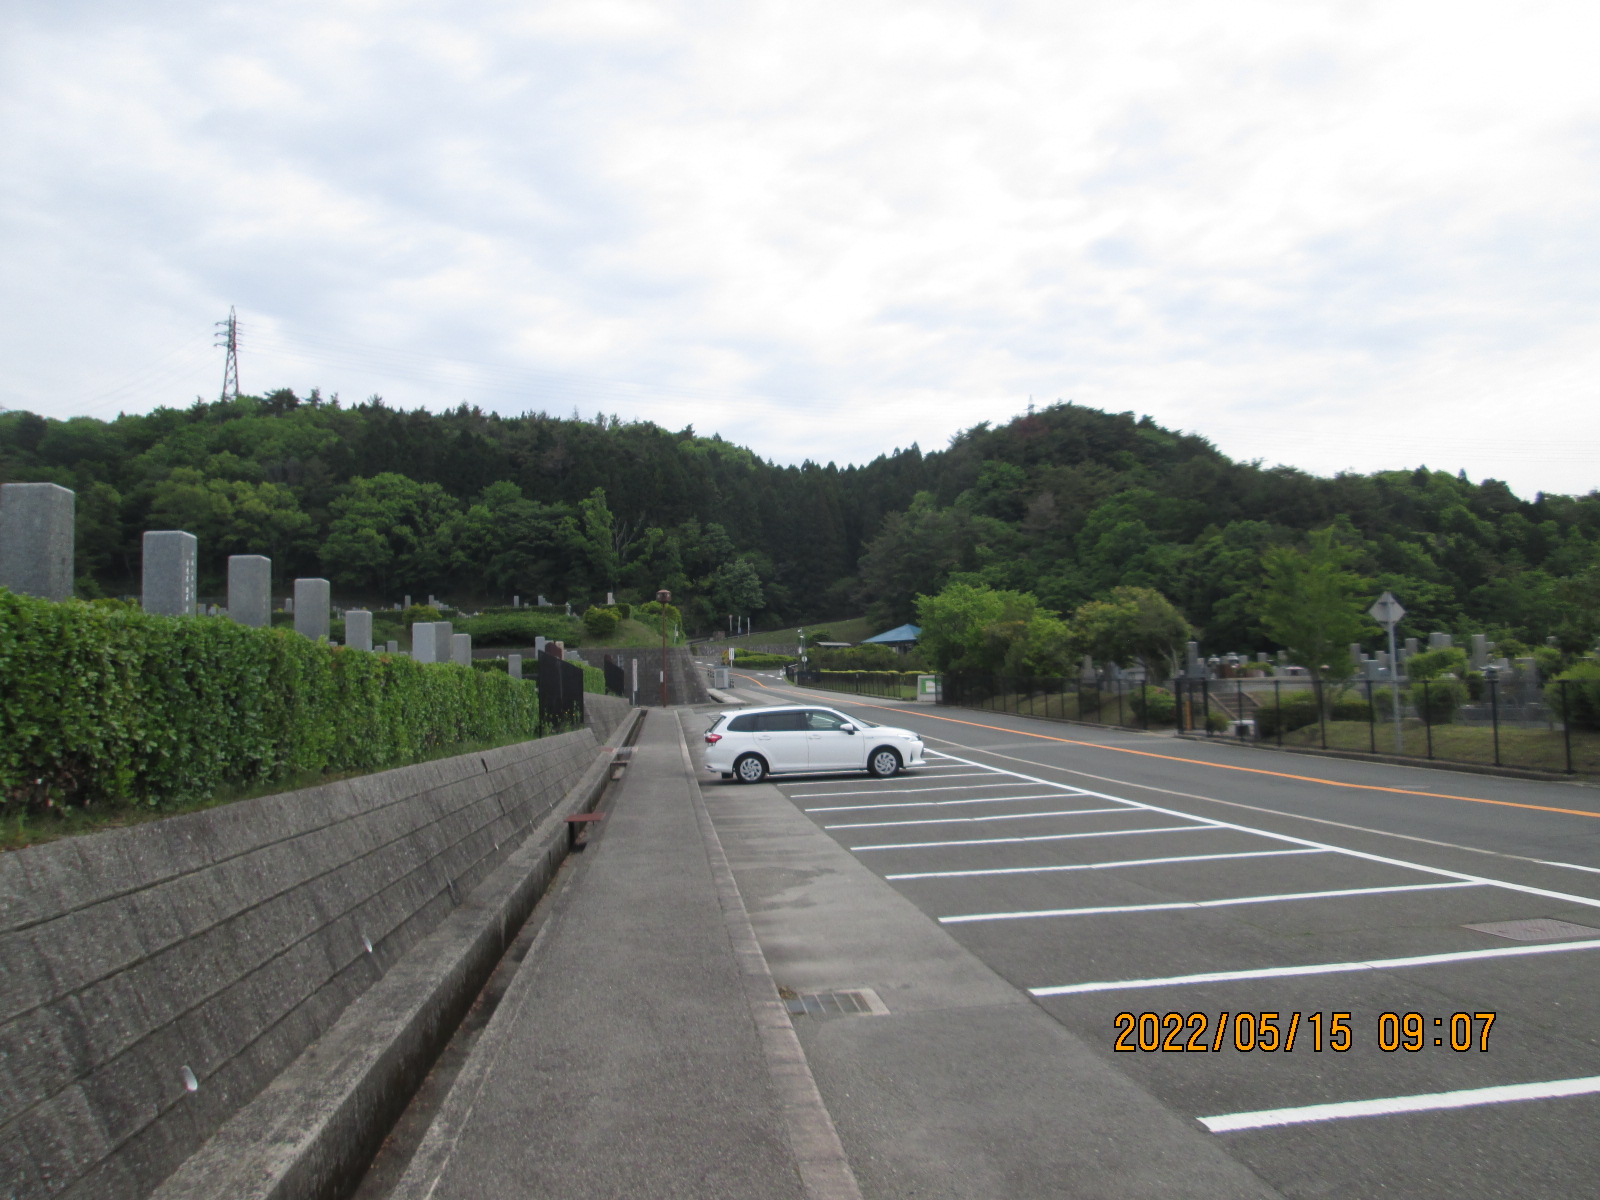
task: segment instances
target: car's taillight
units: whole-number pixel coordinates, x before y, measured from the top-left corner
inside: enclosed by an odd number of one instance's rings
[[[708,732],[705,736],[705,740],[707,744],[714,744],[721,740],[722,736],[720,733],[712,733]]]

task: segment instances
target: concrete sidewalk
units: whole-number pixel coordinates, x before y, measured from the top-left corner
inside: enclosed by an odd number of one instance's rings
[[[393,1194],[404,1200],[496,1200],[503,1197],[797,1198],[851,1192],[838,1145],[819,1103],[794,1087],[793,1060],[804,1063],[737,899],[700,805],[673,711],[649,713],[629,767],[601,804],[607,815]]]
[[[513,1197],[786,1200],[967,1200],[971,1198],[1269,1200],[1275,1194],[1192,1122],[1178,1117],[1112,1067],[859,864],[773,787],[710,787],[704,801],[683,727],[703,726],[690,710],[651,711],[625,776],[601,804],[609,819],[581,859],[390,1200],[500,1200]],[[789,1020],[767,960],[799,992],[860,985],[876,987],[888,1003],[885,1015],[849,1020]]]

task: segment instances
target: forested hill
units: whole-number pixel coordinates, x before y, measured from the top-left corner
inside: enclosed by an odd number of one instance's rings
[[[1265,647],[1252,621],[1262,550],[1332,524],[1361,554],[1364,574],[1401,597],[1419,629],[1501,630],[1526,640],[1541,639],[1600,598],[1600,494],[1520,500],[1501,484],[1428,469],[1320,479],[1292,469],[1234,463],[1201,438],[1166,431],[1149,420],[1058,403],[995,428],[977,425],[940,451],[901,450],[859,467],[777,466],[719,438],[611,419],[505,418],[464,407],[438,415],[280,393],[115,419],[52,421],[24,412],[0,413],[0,481],[51,480],[78,490],[80,593],[135,591],[142,529],[185,528],[201,538],[203,591],[218,595],[228,553],[269,553],[279,579],[327,574],[342,599],[382,603],[432,592],[459,602],[508,602],[513,593],[587,605],[609,591],[637,600],[666,585],[682,596],[689,621],[708,627],[733,610],[773,625],[838,616],[867,606],[885,625],[911,618],[914,595],[935,592],[953,575],[1036,593],[1048,607],[1065,611],[1122,583],[1159,588],[1200,628],[1210,649]]]

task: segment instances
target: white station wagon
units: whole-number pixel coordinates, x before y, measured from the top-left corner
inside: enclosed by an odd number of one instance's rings
[[[892,776],[905,767],[924,766],[923,745],[920,735],[905,729],[878,725],[825,707],[792,705],[746,709],[720,714],[705,735],[705,769],[744,783],[758,783],[770,773],[865,771],[877,777]]]

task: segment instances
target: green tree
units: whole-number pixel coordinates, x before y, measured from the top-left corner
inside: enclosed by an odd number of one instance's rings
[[[1163,682],[1175,669],[1184,645],[1193,632],[1190,624],[1167,598],[1152,588],[1120,587],[1113,589],[1107,599],[1088,602],[1075,611],[1070,622],[1073,651],[1088,654],[1097,660],[1127,666],[1139,661],[1152,681]]]
[[[998,589],[961,581],[951,583],[937,594],[916,597],[916,614],[922,630],[917,647],[940,670],[970,670],[1026,675],[1060,673],[1068,654],[1068,630],[1059,617],[1041,609],[1037,598],[1029,593]]]
[[[1264,576],[1260,593],[1260,623],[1266,635],[1285,648],[1291,661],[1306,668],[1313,678],[1348,679],[1356,670],[1347,646],[1372,633],[1375,627],[1364,611],[1370,598],[1370,585],[1349,568],[1356,554],[1336,540],[1332,527],[1312,532],[1306,550],[1280,546],[1269,548],[1263,556]]]
[[[710,577],[709,590],[714,611],[718,613],[745,615],[759,612],[765,604],[760,578],[753,564],[742,558],[723,564]]]

